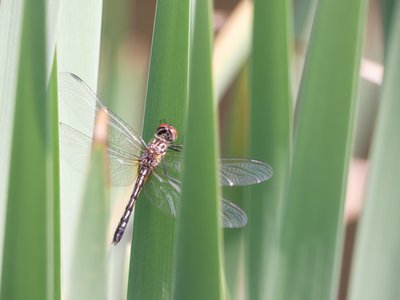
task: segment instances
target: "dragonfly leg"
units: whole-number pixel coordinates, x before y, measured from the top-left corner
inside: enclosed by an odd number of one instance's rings
[[[167,148],[177,152],[182,152],[183,146],[184,145],[171,145]]]
[[[163,170],[166,176],[169,178],[168,174],[164,161],[164,159],[162,159],[161,162],[162,162]]]
[[[170,174],[168,174],[163,158],[162,161],[163,169],[164,173],[168,179],[174,183],[179,183],[176,179],[168,175]]]

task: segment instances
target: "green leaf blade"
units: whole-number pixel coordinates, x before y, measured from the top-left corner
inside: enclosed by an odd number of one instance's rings
[[[57,66],[59,72],[71,72],[77,75],[81,78],[96,92],[99,61],[100,44],[102,1],[94,0],[85,1],[84,5],[80,0],[61,1],[57,33]],[[71,280],[75,275],[71,273],[74,245],[76,232],[70,229],[76,228],[78,221],[79,213],[84,185],[86,178],[85,172],[78,172],[68,165],[64,158],[60,160],[61,179],[61,216],[62,252],[63,266],[62,271],[63,283],[63,291],[72,290],[73,286]],[[61,121],[79,130],[86,129],[73,114],[73,111],[65,109],[65,105],[60,105],[59,117]]]
[[[48,152],[51,157],[48,161],[48,192],[50,197],[49,206],[49,225],[48,227],[50,243],[48,243],[48,253],[50,272],[49,278],[52,278],[52,283],[49,288],[49,297],[53,299],[61,299],[61,245],[60,194],[60,180],[59,151],[59,140],[58,129],[59,125],[58,114],[58,100],[57,69],[56,56],[54,52],[53,61],[53,66],[50,75],[50,79],[47,91],[48,107],[49,111],[48,128]]]
[[[275,265],[277,250],[281,209],[289,172],[291,149],[291,128],[292,120],[290,70],[290,58],[291,46],[290,42],[289,1],[261,1],[255,1],[254,14],[252,54],[250,81],[250,142],[249,157],[264,161],[271,165],[274,171],[274,175],[268,182],[252,186],[246,200],[249,213],[249,223],[247,227],[247,244],[246,250],[248,298],[257,299],[274,298],[271,294],[273,290],[275,279]]]
[[[155,130],[162,120],[176,127],[179,135],[177,143],[183,143],[182,134],[184,130],[184,118],[186,114],[187,91],[188,85],[189,21],[189,0],[158,0],[157,5],[147,91],[143,136],[146,141],[153,137]],[[164,214],[157,208],[153,206],[145,199],[146,195],[140,195],[136,204],[128,286],[128,299],[171,299],[172,286],[174,239],[175,232],[173,218]]]
[[[107,280],[106,265],[107,249],[106,245],[112,245],[107,239],[108,211],[108,198],[106,164],[107,153],[106,150],[106,141],[94,138],[93,149],[86,181],[75,240],[72,268],[71,289],[68,290],[67,299],[107,299]],[[106,127],[99,124],[102,118],[98,118],[95,130],[99,130],[99,127]]]
[[[248,68],[246,65],[240,73],[235,83],[232,97],[230,101],[228,110],[225,115],[220,118],[224,121],[222,125],[221,146],[222,157],[236,157],[240,158],[246,156],[248,135],[249,131],[248,124],[249,99],[248,94]],[[224,239],[224,268],[227,288],[233,300],[239,297],[234,297],[239,291],[240,284],[239,277],[243,264],[243,240],[246,228],[236,229],[225,229],[223,233]],[[243,208],[244,204],[245,195],[243,186],[234,188],[227,187],[223,189],[223,197],[231,201]]]
[[[49,225],[47,217],[49,201],[47,191],[48,186],[47,177],[47,136],[46,121],[49,114],[46,103],[46,81],[44,11],[44,1],[31,2],[27,1],[24,8],[20,60],[17,88],[11,158],[5,233],[0,299],[46,299],[48,290],[47,245],[48,240],[47,229]],[[21,278],[29,278],[23,288],[21,288]]]
[[[5,220],[8,184],[9,180],[9,173],[11,150],[12,132],[16,90],[20,49],[22,21],[23,17],[23,2],[12,1],[3,1],[0,11],[0,38],[4,44],[0,49],[0,69],[3,70],[0,74],[0,129],[0,142],[4,145],[0,149],[0,164],[1,168],[0,177],[0,219]],[[0,222],[0,268],[1,268],[3,256],[4,228],[5,222]]]
[[[323,1],[318,2],[299,98],[292,170],[287,194],[286,207],[283,216],[282,236],[280,244],[279,271],[276,299],[336,299],[336,292],[340,262],[341,230],[344,193],[346,185],[348,163],[350,155],[351,141],[361,48],[366,10],[366,1]],[[340,40],[340,46],[336,43]]]
[[[400,161],[398,157],[400,150],[400,141],[398,133],[400,126],[400,103],[399,99],[400,89],[399,83],[400,75],[399,69],[400,59],[400,3],[396,3],[393,14],[390,38],[388,44],[388,54],[385,66],[385,76],[382,91],[381,103],[371,156],[364,209],[358,230],[350,283],[349,300],[361,299],[365,300],[374,299],[396,299],[400,297],[400,292],[397,280],[400,267],[399,261],[400,247],[400,240],[398,236],[400,206],[399,205],[400,193],[398,172],[400,168]]]
[[[211,67],[211,6],[210,1],[196,1],[194,12],[194,25],[191,58],[187,137],[186,135],[185,140],[184,163],[181,206],[178,214],[177,231],[176,268],[174,288],[174,299],[223,299],[225,294],[221,273],[221,254],[222,244],[220,227],[219,198],[220,192],[218,184],[219,180],[217,173],[217,160],[218,148],[216,130],[216,109],[213,98]]]

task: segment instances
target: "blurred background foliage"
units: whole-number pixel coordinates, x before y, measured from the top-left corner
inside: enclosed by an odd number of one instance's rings
[[[239,230],[223,229],[223,244],[217,247],[223,258],[218,267],[221,277],[216,288],[220,299],[399,299],[400,239],[398,235],[400,190],[397,177],[400,148],[399,123],[399,72],[400,2],[395,0],[330,1],[326,0],[214,0],[211,18],[213,38],[212,74],[205,72],[199,84],[213,82],[203,97],[212,95],[218,117],[219,156],[262,159],[272,165],[275,175],[271,181],[255,187],[224,189],[222,193],[245,209],[249,217],[249,225]],[[184,128],[186,115],[185,100],[190,92],[189,79],[195,0],[184,0],[189,9],[175,10],[180,1],[164,0],[152,1],[124,0],[57,1],[41,0],[36,6],[25,0],[1,0],[0,5],[0,201],[0,300],[18,299],[23,291],[31,299],[86,298],[90,296],[107,299],[172,299],[173,295],[185,294],[173,280],[190,276],[207,283],[206,276],[182,268],[174,269],[176,246],[186,242],[175,242],[175,222],[163,219],[144,202],[137,219],[132,221],[124,239],[118,247],[110,246],[112,234],[131,192],[130,188],[110,188],[104,175],[105,163],[98,148],[85,173],[78,173],[61,159],[58,176],[57,120],[55,86],[56,72],[67,71],[78,74],[111,109],[148,138],[159,119],[166,118]],[[60,104],[59,119],[79,128],[80,123]],[[80,236],[79,226],[84,226],[93,239]],[[159,14],[159,28],[154,28],[156,10]],[[204,18],[197,26],[209,26]],[[212,122],[211,114],[204,117],[205,122]],[[157,97],[158,88],[166,92]],[[185,141],[183,128],[180,137]]]

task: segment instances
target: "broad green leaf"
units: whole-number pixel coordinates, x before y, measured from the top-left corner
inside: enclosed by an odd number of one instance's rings
[[[9,165],[11,146],[12,122],[14,115],[14,108],[17,85],[17,72],[18,66],[22,61],[17,59],[20,54],[20,44],[22,37],[21,27],[23,22],[23,17],[24,1],[2,1],[0,8],[0,39],[4,43],[0,50],[0,68],[2,71],[0,77],[0,90],[1,134],[0,138],[2,145],[0,157],[1,157],[0,200],[0,211],[6,213],[5,191],[9,178]],[[48,100],[49,110],[47,127],[48,140],[47,144],[49,156],[47,160],[49,171],[47,174],[49,180],[47,186],[49,194],[49,222],[53,220],[57,225],[57,217],[52,215],[50,206],[54,204],[54,212],[57,216],[57,208],[59,190],[58,185],[59,180],[57,167],[58,163],[58,138],[52,139],[51,137],[57,130],[58,125],[52,125],[52,118],[57,116],[57,110],[51,109],[56,107],[56,98],[51,98],[52,96],[48,94]],[[45,58],[46,62],[46,70],[45,68],[46,82],[50,74],[50,69],[54,58],[54,54],[56,26],[51,26],[57,23],[59,1],[46,1],[46,23],[45,34],[46,54]],[[53,282],[48,284],[48,296],[53,299],[60,298],[60,261],[59,242],[60,241],[48,242],[48,255],[49,278],[53,278]],[[2,221],[0,231],[0,256],[2,259],[4,224]],[[54,237],[59,237],[59,226],[54,229]],[[52,225],[49,224],[48,229],[50,234],[49,239],[51,241],[51,237]],[[5,220],[5,215],[0,218]]]
[[[73,254],[72,270],[70,279],[71,285],[66,293],[67,299],[107,299],[107,286],[106,263],[107,249],[106,245],[111,245],[110,241],[107,241],[108,207],[108,200],[106,164],[107,153],[106,150],[106,123],[105,115],[101,110],[97,117],[93,144],[93,148],[82,201],[82,205],[79,212],[79,219],[77,224]]]
[[[77,0],[71,0],[69,1],[62,1],[60,8],[60,13],[58,26],[57,49],[58,68],[61,73],[66,71],[74,73],[84,80],[96,92],[99,64],[101,27],[102,17],[102,0],[88,0],[84,2]]]
[[[50,75],[50,79],[47,90],[47,102],[49,114],[48,117],[48,127],[47,134],[48,142],[47,144],[49,157],[47,162],[48,180],[49,210],[48,216],[49,218],[49,223],[48,227],[49,237],[48,250],[47,254],[49,261],[48,266],[50,267],[49,272],[49,276],[52,280],[52,283],[49,287],[49,298],[54,299],[61,299],[61,239],[60,216],[60,182],[59,159],[59,141],[58,128],[59,124],[58,117],[58,99],[57,76],[57,65],[55,52],[53,52],[53,66]]]
[[[81,1],[77,0],[69,0],[67,1],[61,1],[57,37],[57,64],[59,72],[69,71],[74,73],[84,80],[95,92],[96,90],[99,65],[100,41],[102,9],[102,1],[96,0]],[[86,179],[84,174],[78,173],[61,159],[60,163],[61,183],[61,226],[62,242],[63,264],[63,290],[69,290],[71,287],[70,279],[74,276],[71,275],[72,258],[76,232],[73,230],[77,225],[81,204],[83,185]],[[59,114],[60,120],[75,128],[81,129],[79,121],[67,111],[63,110],[64,106],[60,106],[60,110]]]
[[[103,0],[103,6],[102,25],[101,42],[100,65],[100,82],[98,95],[103,99],[105,104],[114,111],[115,103],[117,102],[118,84],[119,77],[118,76],[118,52],[122,45],[123,40],[127,33],[133,14],[132,1],[126,0],[122,1],[117,5],[115,5],[115,1],[109,0]]]
[[[47,257],[49,236],[47,230],[54,224],[48,219],[49,205],[51,197],[48,193],[48,172],[47,168],[48,148],[47,131],[49,111],[46,101],[46,70],[45,47],[46,43],[45,30],[45,8],[44,1],[27,1],[24,6],[20,56],[17,80],[17,84],[9,179],[6,213],[3,260],[0,299],[45,299],[49,296],[48,291],[49,274],[48,264],[53,262]],[[20,282],[24,282],[23,289]]]
[[[347,172],[353,127],[354,112],[363,37],[363,31],[366,12],[366,1],[338,1],[320,0],[317,7],[300,90],[297,110],[293,161],[285,205],[282,217],[282,232],[279,251],[279,268],[274,299],[336,299],[342,240],[342,217],[344,193],[346,186]]]
[[[399,155],[400,151],[400,140],[398,132],[400,125],[400,103],[399,99],[400,91],[399,81],[400,77],[400,19],[400,3],[397,1],[393,14],[390,37],[388,45],[384,80],[376,130],[373,142],[364,209],[359,227],[353,263],[349,296],[348,300],[391,299],[399,299],[400,291],[397,279],[400,268],[400,240],[398,234],[398,229],[400,225],[400,188],[398,180],[398,173],[400,169]]]
[[[0,39],[2,43],[0,50],[0,85],[0,142],[2,146],[0,150],[0,219],[5,221],[6,204],[7,190],[9,178],[9,170],[11,147],[12,132],[15,100],[17,81],[18,66],[20,53],[21,31],[23,15],[23,1],[7,0],[2,0],[0,7]],[[4,222],[0,222],[0,270],[3,256],[3,252]]]
[[[271,165],[274,171],[273,177],[266,183],[258,184],[250,187],[250,192],[246,200],[249,222],[247,226],[246,258],[247,278],[247,294],[249,299],[274,299],[271,295],[275,282],[275,265],[277,250],[281,209],[287,181],[290,162],[291,132],[291,107],[290,56],[291,50],[290,35],[290,16],[289,1],[278,0],[274,1],[256,0],[254,6],[252,57],[250,72],[250,133],[249,158],[264,161]]]
[[[218,184],[217,165],[218,145],[217,141],[216,110],[213,97],[211,61],[211,1],[195,1],[194,14],[194,23],[190,67],[190,82],[188,112],[187,134],[185,138],[184,163],[181,206],[178,212],[174,286],[174,294],[173,299],[225,299],[224,283],[222,276],[222,245],[219,195],[220,191]]]
[[[237,79],[234,83],[233,95],[228,104],[226,110],[222,109],[221,126],[221,141],[222,145],[221,147],[222,157],[236,157],[241,158],[246,157],[248,134],[248,111],[249,107],[248,86],[248,69],[246,65],[240,73]],[[240,299],[241,294],[239,294],[241,285],[243,270],[242,271],[243,263],[242,258],[243,240],[245,228],[239,229],[227,229],[224,230],[224,263],[225,275],[227,286],[231,299]],[[244,188],[240,187],[233,188],[229,187],[223,189],[223,197],[238,204],[243,208],[244,206]]]
[[[161,120],[170,124],[177,128],[179,136],[177,143],[182,143],[186,110],[188,79],[189,25],[189,0],[159,0],[157,3],[148,81],[143,135],[146,141],[153,137],[155,131]],[[128,287],[128,299],[171,299],[172,288],[174,231],[174,221],[172,217],[164,214],[157,208],[144,199],[146,196],[140,195],[136,204]]]

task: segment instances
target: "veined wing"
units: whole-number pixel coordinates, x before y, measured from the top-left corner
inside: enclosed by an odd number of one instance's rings
[[[228,228],[240,228],[246,225],[248,220],[246,213],[239,207],[235,204],[225,199],[222,199],[221,205],[221,209],[223,214],[223,220],[222,218],[223,227]]]
[[[90,128],[94,123],[96,113],[101,109],[105,109],[108,115],[108,142],[110,147],[129,157],[135,157],[146,147],[146,143],[143,140],[140,135],[135,132],[129,125],[105,106],[91,89],[77,76],[71,73],[65,73],[59,73],[59,92],[63,102],[75,115],[82,124],[84,126],[91,130]]]
[[[168,176],[157,167],[146,183],[144,189],[144,193],[147,199],[154,205],[163,211],[164,213],[176,216],[179,205],[179,199],[181,191],[181,184],[177,179],[173,178],[168,174]],[[244,211],[236,205],[228,200],[222,199],[221,206],[223,227],[230,228],[239,228],[245,226],[247,223],[247,217]]]
[[[152,204],[158,208],[164,213],[169,215],[176,216],[178,208],[181,189],[180,182],[172,178],[167,177],[165,173],[157,167],[152,173],[148,179],[144,186],[143,191],[146,197]]]
[[[220,180],[220,184],[223,186],[244,186],[263,182],[271,178],[273,174],[273,169],[267,164],[257,160],[233,158],[222,158],[219,160]],[[182,171],[182,154],[178,153],[167,153],[164,160],[164,163],[169,173],[170,169],[175,174],[180,174]]]
[[[74,169],[80,172],[84,171],[90,155],[92,147],[92,138],[65,124],[60,123],[61,150],[61,154]],[[136,169],[138,165],[138,161],[131,153],[128,157],[124,152],[110,146],[107,149],[109,161],[111,183],[116,186],[125,186],[133,183],[137,175]]]
[[[272,168],[267,164],[263,162],[255,160],[248,159],[226,158],[221,158],[220,163],[221,185],[226,186],[241,186],[254,184],[263,182],[271,178],[273,174]]]

